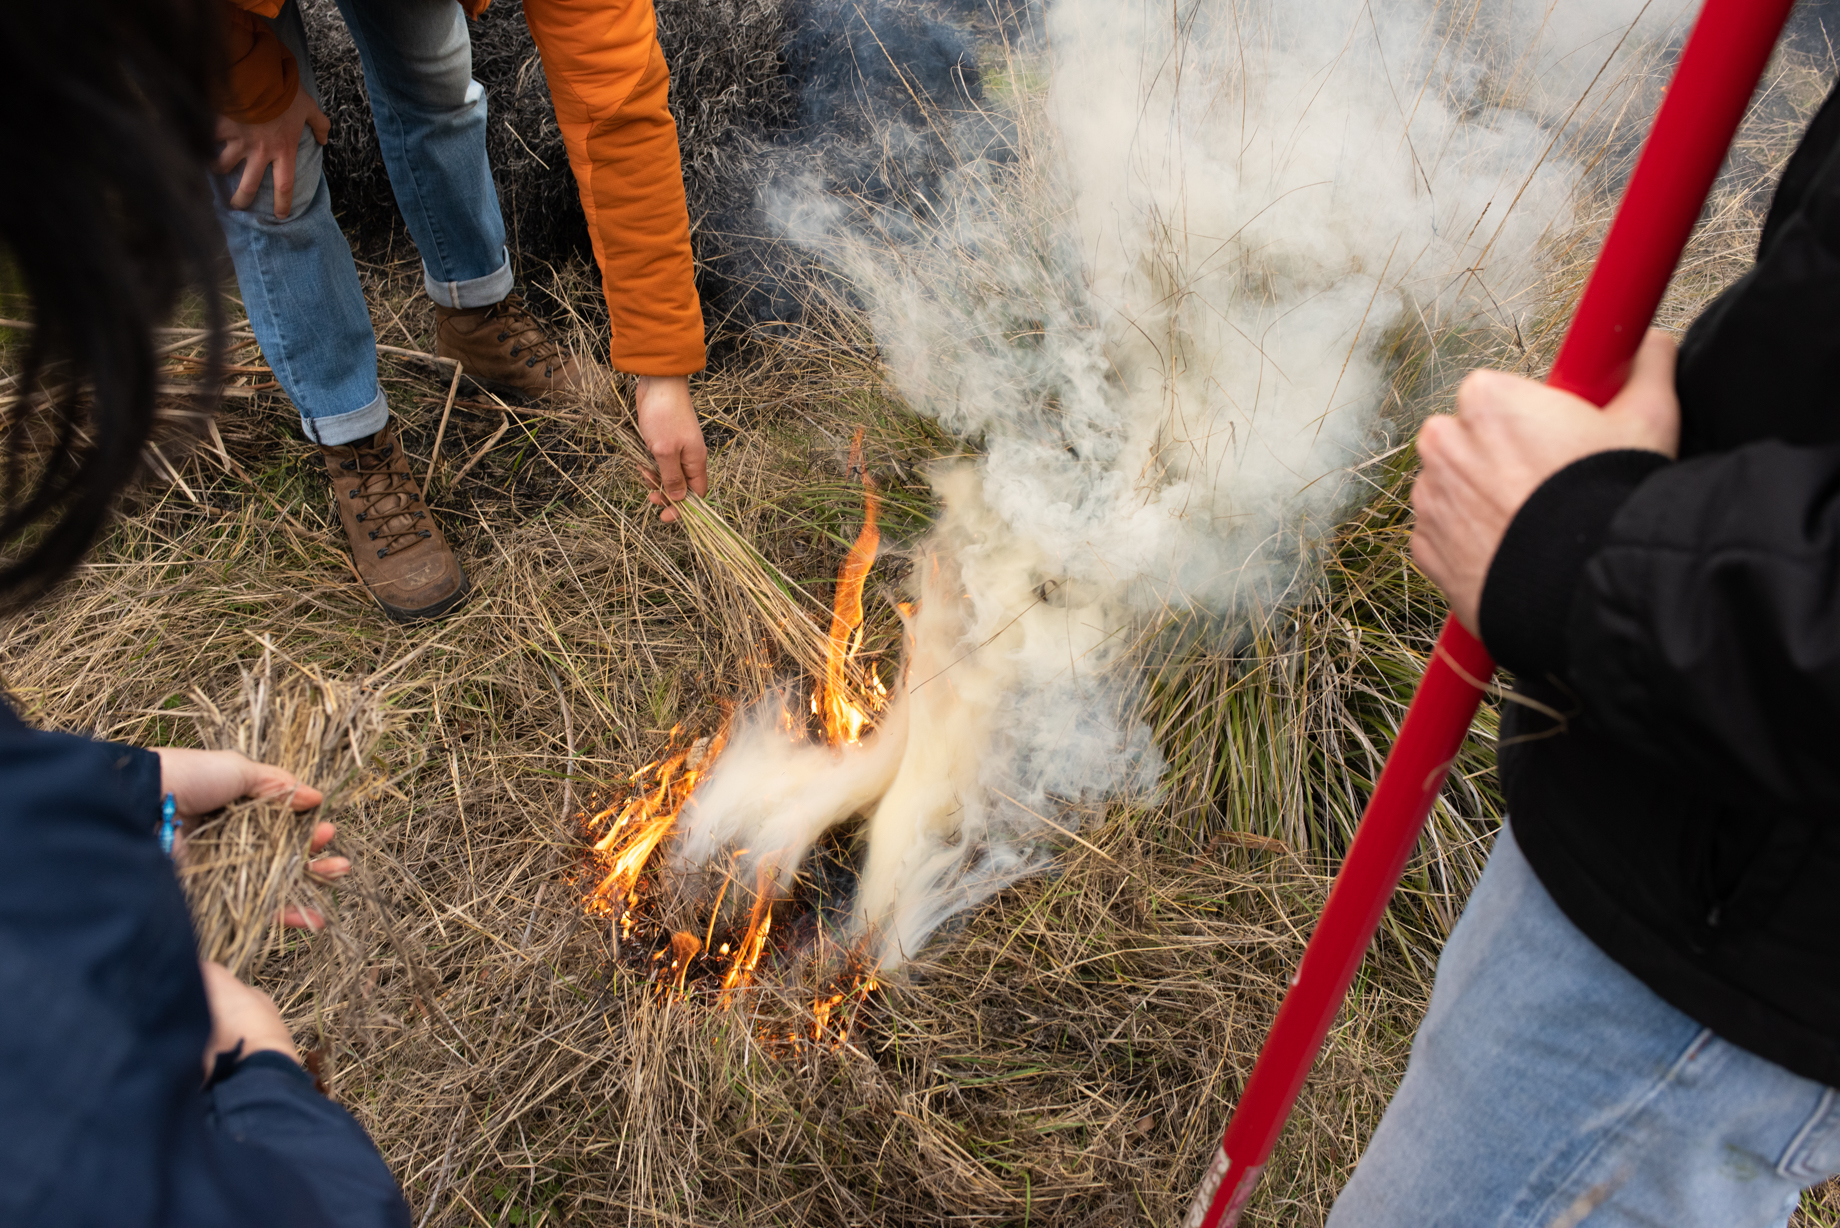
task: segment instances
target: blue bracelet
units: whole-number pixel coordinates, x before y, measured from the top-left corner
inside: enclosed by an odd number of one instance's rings
[[[165,795],[162,803],[161,820],[158,830],[158,838],[162,852],[171,858],[176,834],[183,826],[183,821],[176,817],[176,805],[174,795],[170,792]]]

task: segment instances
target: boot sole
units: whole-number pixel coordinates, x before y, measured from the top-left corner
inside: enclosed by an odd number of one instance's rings
[[[471,594],[471,580],[462,569],[461,583],[454,593],[428,606],[417,609],[406,609],[389,605],[373,595],[380,607],[393,622],[406,623],[438,618],[454,609]]]

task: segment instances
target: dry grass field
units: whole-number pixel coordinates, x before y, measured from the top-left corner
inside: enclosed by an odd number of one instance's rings
[[[317,724],[294,740],[329,787],[352,878],[324,893],[331,929],[264,942],[251,976],[276,997],[332,1095],[364,1121],[404,1187],[418,1225],[1171,1225],[1184,1211],[1324,898],[1333,868],[1443,615],[1438,599],[1406,561],[1408,449],[1364,469],[1372,494],[1326,546],[1326,568],[1305,599],[1244,628],[1170,627],[1145,701],[1172,768],[1160,802],[1093,814],[1053,867],[964,917],[839,1024],[814,1028],[809,966],[797,956],[827,924],[820,904],[771,948],[755,983],[724,1008],[712,988],[661,993],[658,961],[583,906],[597,876],[583,824],[667,749],[719,727],[726,711],[793,673],[725,567],[650,514],[622,451],[626,404],[619,388],[587,403],[508,407],[462,387],[433,458],[430,498],[474,579],[476,595],[444,623],[403,627],[384,619],[351,573],[319,460],[245,333],[237,334],[223,409],[203,431],[177,398],[145,482],[79,576],[0,633],[0,678],[29,721],[144,745],[226,743],[341,697],[340,737]],[[869,652],[895,654],[906,568],[933,509],[924,467],[956,444],[902,409],[861,341],[843,328],[749,341],[696,388],[714,445],[712,504],[821,610],[863,513],[849,442],[863,428],[865,465],[884,491],[883,548],[868,583]],[[1320,1225],[1401,1075],[1441,944],[1499,820],[1488,707],[1245,1222]],[[1825,85],[1817,66],[1796,62],[1775,73],[1663,316],[1678,326],[1747,262],[1775,172]],[[1600,203],[1552,248],[1544,327],[1521,338],[1399,337],[1392,362],[1400,438],[1478,361],[1541,371],[1609,213]],[[425,359],[433,325],[407,245],[362,266],[385,356],[384,380],[418,471],[430,463],[450,386]],[[544,311],[591,337],[597,289],[580,269],[561,269]],[[1811,1194],[1797,1224],[1840,1224],[1840,1192]],[[171,380],[194,380],[199,342],[173,333]],[[0,362],[11,372],[19,334],[0,331]]]

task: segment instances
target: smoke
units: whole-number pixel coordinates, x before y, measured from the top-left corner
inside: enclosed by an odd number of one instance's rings
[[[819,835],[875,804],[893,781],[907,740],[906,704],[896,704],[886,720],[860,743],[834,747],[804,741],[782,694],[744,713],[712,777],[693,796],[684,814],[684,829],[675,851],[680,867],[710,866],[725,852],[733,855],[732,874],[751,886],[765,879],[784,888]]]
[[[687,850],[784,848],[782,870],[825,828],[856,812],[868,818],[855,925],[884,969],[912,956],[947,916],[1045,864],[1090,802],[1151,797],[1163,763],[1136,711],[1141,642],[1172,616],[1225,620],[1281,605],[1309,587],[1316,544],[1349,505],[1351,469],[1383,441],[1387,341],[1406,331],[1511,328],[1533,311],[1542,236],[1567,224],[1581,168],[1558,154],[1562,125],[1608,98],[1624,57],[1676,30],[1651,10],[1631,35],[1638,4],[1465,5],[1347,0],[1055,0],[1037,39],[984,66],[980,123],[884,124],[873,144],[891,155],[943,139],[958,157],[922,200],[830,190],[818,177],[782,176],[762,190],[762,206],[784,236],[815,253],[848,284],[907,403],[978,450],[933,474],[943,513],[920,553],[904,683],[873,748],[794,749],[770,720],[745,726],[688,814]],[[772,792],[801,799],[797,814],[749,790],[765,762],[780,765]]]

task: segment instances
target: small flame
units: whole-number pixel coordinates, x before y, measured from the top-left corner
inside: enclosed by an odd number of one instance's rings
[[[747,930],[723,979],[719,1005],[724,1008],[730,1005],[735,991],[751,983],[753,973],[761,958],[771,929],[771,907],[775,897],[776,868],[772,858],[763,859],[759,868],[756,895]]]
[[[673,989],[679,993],[683,991],[691,963],[703,948],[703,943],[693,933],[680,932],[673,935],[670,948],[672,958],[671,969],[674,974]]]
[[[784,1042],[795,1047],[807,1042],[822,1044],[828,1041],[833,1048],[848,1043],[855,1028],[858,1013],[865,1002],[881,985],[874,976],[862,973],[861,950],[850,953],[845,972],[832,983],[828,992],[820,994],[812,1003],[812,1023],[808,1037],[795,1033],[784,1036]]]
[[[590,912],[618,916],[623,929],[630,933],[633,907],[638,903],[638,882],[655,852],[673,830],[680,812],[707,768],[688,769],[685,765],[696,747],[692,746],[642,767],[629,778],[629,783],[641,787],[624,801],[605,808],[586,821],[590,833],[611,819],[606,831],[592,844],[606,871],[586,902]],[[726,725],[704,748],[698,765],[712,763],[721,750],[727,735]],[[672,728],[673,741],[679,735],[679,728]]]
[[[840,568],[836,584],[824,682],[821,701],[814,701],[814,712],[819,716],[827,740],[833,745],[858,743],[871,714],[852,699],[849,674],[860,646],[864,618],[863,591],[866,578],[875,558],[880,538],[877,520],[880,504],[872,481],[862,465],[863,428],[857,428],[851,446],[851,472],[861,474],[864,493],[864,524]],[[880,681],[875,679],[871,690],[881,691]]]
[[[822,1040],[833,1011],[844,1002],[846,994],[837,993],[827,997],[822,997],[814,1001],[813,1008],[814,1021],[813,1026],[813,1040]]]

